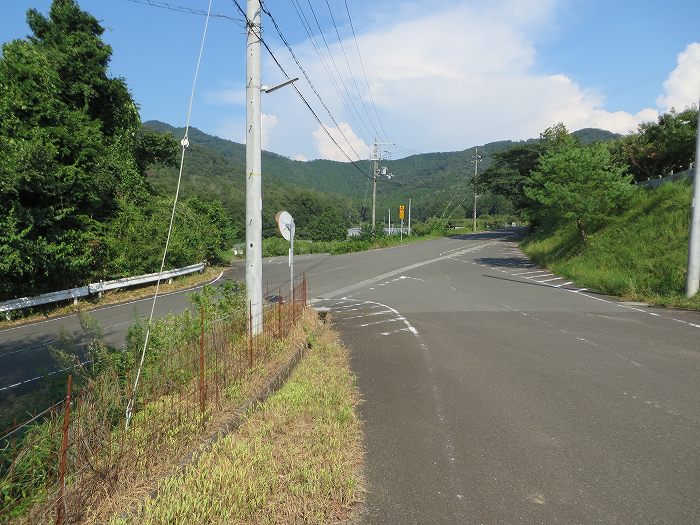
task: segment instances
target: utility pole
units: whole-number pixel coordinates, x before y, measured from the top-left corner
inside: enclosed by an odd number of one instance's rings
[[[698,127],[696,143],[695,168],[694,179],[693,185],[694,189],[692,204],[692,211],[690,228],[688,262],[686,290],[686,294],[689,299],[697,293],[700,287],[700,169],[697,164],[700,160],[700,111],[698,117]]]
[[[373,162],[372,179],[373,184],[372,199],[372,221],[371,230],[374,231],[376,222],[376,191],[377,179],[379,172],[379,157],[378,144],[375,138],[373,146],[373,151],[372,158]]]
[[[409,198],[408,217],[408,234],[410,237],[411,233],[411,199]]]
[[[261,44],[260,40],[261,30],[261,11],[260,0],[247,0],[247,18],[249,22],[247,29],[246,56],[246,180],[246,288],[247,298],[251,312],[251,328],[253,336],[262,333],[262,223],[261,164]]]
[[[389,207],[388,212],[388,220],[389,234],[390,236],[392,232],[391,223],[391,210]]]
[[[372,161],[373,161],[372,178],[373,185],[372,198],[372,232],[375,228],[376,218],[376,190],[378,177],[380,173],[379,162],[381,158],[379,147],[382,145],[388,145],[391,143],[380,143],[375,139],[373,146]]]
[[[472,161],[475,166],[474,176],[473,183],[474,181],[473,188],[474,195],[473,204],[473,231],[476,232],[477,228],[477,187],[476,185],[478,173],[478,164],[482,157],[478,153],[478,146],[475,150],[475,154]]]

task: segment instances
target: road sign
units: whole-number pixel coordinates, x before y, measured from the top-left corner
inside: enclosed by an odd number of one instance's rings
[[[404,209],[405,209],[404,205],[400,205],[399,208],[399,216],[402,221],[404,218]]]
[[[276,214],[276,221],[281,234],[289,242],[291,237],[293,237],[295,228],[294,221],[291,215],[286,211],[281,211]]]
[[[294,264],[293,260],[294,252],[294,247],[295,225],[293,218],[287,211],[283,210],[277,213],[275,218],[280,232],[284,238],[290,242],[289,257],[288,262],[290,269],[290,301],[293,296],[294,278]]]

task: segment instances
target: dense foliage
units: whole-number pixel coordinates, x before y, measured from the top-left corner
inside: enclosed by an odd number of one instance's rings
[[[542,220],[543,214],[548,221],[567,220],[575,222],[582,239],[585,243],[587,233],[601,226],[610,214],[621,209],[632,192],[631,177],[627,175],[625,166],[615,164],[605,144],[595,144],[584,148],[572,145],[553,150],[541,158],[538,168],[533,171],[524,189],[525,194],[535,203],[539,205],[535,210]]]
[[[614,145],[614,153],[620,162],[627,164],[636,181],[640,181],[687,169],[694,158],[695,152],[695,139],[697,131],[698,115],[697,107],[690,107],[678,113],[674,108],[668,113],[661,115],[656,122],[645,122],[639,125],[637,131],[628,135]]]
[[[153,271],[164,240],[161,227],[169,214],[167,199],[156,196],[143,175],[150,165],[173,163],[179,146],[172,136],[142,130],[137,108],[123,79],[109,77],[108,70],[112,49],[100,39],[104,29],[94,17],[79,8],[74,0],[53,0],[48,17],[31,8],[26,17],[32,36],[3,44],[0,60],[0,161],[0,300],[84,284],[91,279],[123,276],[135,271]],[[223,210],[195,201],[184,204],[177,214],[186,220],[187,229],[180,231],[171,265],[215,257],[229,243],[234,231],[210,231],[230,221]],[[212,235],[207,241],[201,241],[203,232]]]

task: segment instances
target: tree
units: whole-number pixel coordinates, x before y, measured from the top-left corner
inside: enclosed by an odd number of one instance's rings
[[[101,221],[115,212],[117,197],[137,198],[146,194],[146,185],[134,159],[135,139],[140,123],[137,109],[123,79],[109,78],[107,71],[112,49],[100,39],[103,29],[95,18],[80,9],[74,0],[53,0],[48,18],[33,9],[28,11],[26,19],[33,34],[26,40],[14,40],[3,45],[0,67],[0,136],[0,235],[0,297],[74,285],[84,280],[100,263]]]
[[[608,215],[620,209],[633,190],[630,184],[631,176],[626,173],[626,167],[614,163],[609,151],[604,144],[595,144],[585,148],[570,147],[554,150],[541,159],[539,168],[533,172],[524,192],[527,196],[544,207],[544,212],[555,217],[574,221],[583,242],[587,242],[587,234],[598,228]]]
[[[646,122],[639,125],[637,132],[628,135],[611,146],[614,155],[619,161],[627,163],[636,180],[640,181],[652,177],[665,175],[673,171],[679,171],[688,168],[690,163],[694,158],[698,116],[697,107],[693,106],[679,113],[674,109],[667,113],[660,116],[657,122]]]
[[[504,197],[510,201],[515,209],[521,209],[527,206],[528,202],[523,189],[532,171],[538,167],[540,159],[545,150],[545,146],[538,142],[520,144],[512,147],[507,150],[493,154],[493,163],[478,176],[477,184],[484,187],[493,194]]]
[[[325,207],[319,216],[315,217],[312,221],[309,227],[310,236],[312,240],[320,241],[343,240],[347,238],[347,222],[341,211],[335,206],[330,205]]]

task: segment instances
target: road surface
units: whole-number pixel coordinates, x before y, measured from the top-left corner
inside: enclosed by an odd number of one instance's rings
[[[700,523],[700,314],[627,304],[589,291],[538,268],[524,257],[516,245],[516,229],[432,241],[382,250],[336,256],[316,255],[296,257],[295,268],[309,277],[310,295],[318,306],[330,306],[332,322],[351,351],[351,364],[364,400],[359,410],[365,422],[367,498],[361,524],[447,523]],[[34,345],[34,349],[0,357],[0,380],[15,381],[12,364],[26,352],[42,352],[42,344],[57,336],[59,325],[75,330],[75,320],[70,318],[0,332],[2,354]],[[136,308],[143,308],[146,302],[110,307],[95,312],[113,343],[122,338]],[[288,275],[285,256],[264,261],[264,278],[282,287]],[[159,306],[159,314],[186,307],[186,293],[169,295]],[[243,277],[240,264],[221,279]]]

